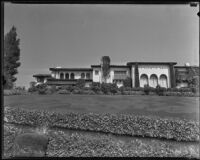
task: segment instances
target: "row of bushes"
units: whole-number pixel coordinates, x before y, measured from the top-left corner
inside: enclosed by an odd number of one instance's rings
[[[4,96],[18,95],[28,95],[29,93],[27,91],[18,89],[12,89],[8,90],[4,90]]]
[[[48,157],[68,157],[72,156],[77,157],[182,157],[195,158],[199,158],[199,154],[198,149],[195,149],[195,146],[189,147],[176,147],[179,145],[173,145],[168,142],[162,142],[153,140],[149,143],[140,139],[140,140],[136,138],[128,142],[121,141],[113,138],[110,136],[101,135],[95,136],[91,136],[74,133],[74,134],[69,135],[61,131],[56,132],[52,132],[50,135],[51,142],[50,140],[48,147],[47,152]]]
[[[51,127],[58,127],[84,130],[95,131],[99,131],[107,133],[113,133],[113,134],[138,136],[149,137],[153,137],[169,139],[173,139],[179,141],[199,141],[199,123],[194,121],[183,120],[175,119],[174,120],[170,119],[163,119],[158,117],[154,117],[140,116],[120,114],[111,114],[105,113],[107,114],[85,113],[76,113],[72,112],[64,114],[58,113],[52,113],[44,111],[29,111],[20,109],[12,108],[7,108],[5,111],[5,121],[18,124],[28,125],[32,125],[37,126],[43,123]]]
[[[165,88],[158,86],[156,88],[150,87],[146,85],[144,88],[140,87],[135,88],[127,87],[120,87],[119,89],[115,83],[102,83],[102,84],[95,82],[92,83],[90,87],[84,87],[84,82],[81,80],[77,82],[77,85],[73,86],[58,86],[60,87],[52,86],[48,86],[45,84],[38,85],[31,88],[29,88],[29,92],[33,93],[36,92],[40,94],[50,94],[54,93],[65,94],[86,94],[91,95],[98,94],[103,95],[101,94],[114,95],[150,95],[154,94],[161,96],[198,96],[197,93],[197,88]]]
[[[199,158],[199,152],[195,145],[183,146],[183,147],[177,144],[172,144],[168,142],[163,142],[156,140],[147,141],[142,139],[135,138],[130,141],[124,141],[116,139],[109,135],[94,135],[73,133],[71,134],[56,130],[52,129],[48,129],[46,134],[49,138],[49,143],[47,147],[46,154],[47,157],[72,157],[70,156],[77,157],[178,157]],[[25,131],[21,126],[12,125],[4,124],[4,154],[3,158],[10,158],[14,156],[13,144],[16,136],[25,133],[30,132],[34,134],[35,128],[31,128]]]

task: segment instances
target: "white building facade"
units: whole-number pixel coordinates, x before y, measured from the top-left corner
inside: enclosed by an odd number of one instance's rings
[[[123,80],[129,77],[132,81],[132,87],[145,87],[143,86],[147,84],[150,86],[155,88],[158,85],[167,88],[175,87],[175,77],[174,68],[175,62],[129,62],[125,65],[110,65],[109,70],[109,74],[106,80],[106,83],[116,83],[118,87],[124,86],[123,85]],[[97,82],[102,83],[103,81],[102,73],[102,69],[101,65],[91,65],[91,68],[60,68],[62,67],[56,68],[50,68],[51,73],[48,77],[46,81],[47,85],[75,85],[78,79],[84,79],[88,87],[91,82]],[[38,79],[36,80],[41,79],[36,75],[33,76],[37,78]],[[45,79],[44,76],[43,79]]]

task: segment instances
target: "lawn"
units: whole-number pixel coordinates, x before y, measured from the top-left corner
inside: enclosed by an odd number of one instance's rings
[[[62,113],[71,112],[71,111],[76,112],[82,112],[86,113],[90,112],[99,113],[121,113],[138,115],[159,116],[163,118],[183,118],[198,121],[199,119],[199,97],[191,97],[159,96],[129,96],[117,95],[113,96],[105,95],[58,95],[30,95],[8,96],[4,96],[4,105],[12,107],[19,107],[25,109],[34,109],[53,111]]]

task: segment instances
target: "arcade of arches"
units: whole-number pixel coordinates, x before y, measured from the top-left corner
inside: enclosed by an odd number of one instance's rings
[[[142,74],[140,77],[140,87],[144,87],[144,85],[148,85],[147,84],[151,87],[155,88],[158,84],[162,87],[168,88],[167,76],[163,74],[158,78],[156,74],[154,74],[150,75],[150,78],[147,78],[149,77],[145,74]]]

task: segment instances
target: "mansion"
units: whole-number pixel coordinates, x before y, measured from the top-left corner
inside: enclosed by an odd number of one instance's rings
[[[182,79],[186,79],[188,72],[188,68],[190,68],[189,64],[184,66],[176,66],[177,62],[129,62],[125,65],[110,65],[109,70],[109,75],[107,79],[106,78],[106,83],[116,83],[118,87],[123,86],[123,80],[130,76],[132,83],[132,87],[144,87],[145,84],[147,84],[151,87],[155,87],[159,85],[166,88],[181,87],[187,87],[188,85],[186,81],[177,81],[177,77],[182,77]],[[89,68],[61,68],[63,67],[49,68],[52,74],[37,74],[32,76],[36,79],[37,84],[45,83],[48,85],[53,85],[57,86],[62,85],[75,85],[78,79],[84,79],[87,87],[93,82],[98,82],[102,83],[102,64],[99,65],[93,65]],[[199,70],[199,66],[195,68]]]

